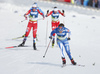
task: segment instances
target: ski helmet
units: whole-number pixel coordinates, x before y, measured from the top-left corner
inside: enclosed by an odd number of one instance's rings
[[[38,6],[36,2],[33,3],[37,6],[36,7]]]
[[[33,4],[32,7],[32,9],[36,9],[37,8],[36,4]]]
[[[54,8],[55,13],[56,12],[58,11],[58,10],[56,6]]]
[[[65,24],[61,23],[59,25],[60,28],[61,26],[64,27],[64,25]]]

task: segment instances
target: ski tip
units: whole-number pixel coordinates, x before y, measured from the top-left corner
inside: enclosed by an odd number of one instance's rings
[[[13,46],[11,47],[5,47],[5,49],[13,48]]]
[[[5,49],[7,49],[16,47],[18,46],[13,46],[9,47],[5,47]]]

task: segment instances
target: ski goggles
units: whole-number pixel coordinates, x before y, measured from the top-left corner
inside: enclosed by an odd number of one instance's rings
[[[37,7],[32,7],[32,9],[37,9]]]
[[[63,28],[63,26],[58,26],[58,30],[61,31],[63,31],[64,26]]]

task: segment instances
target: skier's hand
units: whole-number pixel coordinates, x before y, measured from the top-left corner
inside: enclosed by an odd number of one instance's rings
[[[62,11],[63,15],[65,18],[65,13],[64,15],[65,11],[63,9]]]
[[[49,10],[47,10],[47,15],[46,13],[45,17],[48,17]]]
[[[52,39],[52,36],[49,36],[50,39]]]
[[[27,16],[28,15],[24,14],[25,19],[27,20]]]
[[[66,11],[62,10],[63,13]]]
[[[68,37],[67,40],[70,40],[70,37]]]
[[[47,15],[49,12],[49,10],[47,10]]]
[[[45,18],[46,17],[43,17],[43,21]]]
[[[27,16],[23,16],[25,17],[25,20],[27,20]]]
[[[43,14],[43,19],[44,21],[45,17]]]
[[[48,17],[46,14],[45,17]]]

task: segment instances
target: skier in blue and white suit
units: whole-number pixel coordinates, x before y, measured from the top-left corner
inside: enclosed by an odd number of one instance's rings
[[[49,38],[52,39],[53,34],[56,33],[57,35],[57,43],[59,47],[61,50],[62,60],[63,64],[66,64],[66,60],[64,55],[63,50],[65,47],[65,50],[68,56],[71,61],[72,64],[75,65],[76,65],[76,63],[73,59],[70,52],[70,49],[68,40],[70,40],[70,32],[68,28],[64,27],[64,24],[62,23],[60,24],[59,25],[59,26],[51,32],[51,34]],[[63,47],[64,47],[64,48],[63,49]]]
[[[43,13],[44,16],[44,13],[38,6],[36,2],[35,2],[32,4],[37,6],[35,7],[42,13]],[[32,9],[31,7],[30,9]]]

